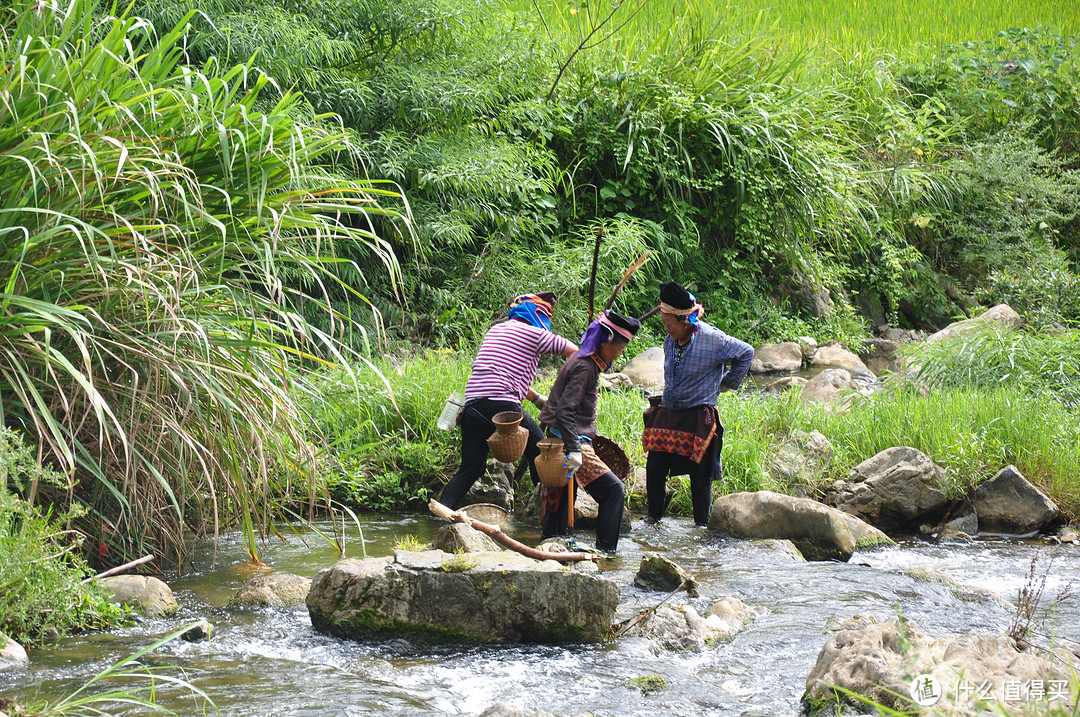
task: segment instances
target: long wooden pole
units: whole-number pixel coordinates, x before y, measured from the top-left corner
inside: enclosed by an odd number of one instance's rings
[[[509,549],[532,558],[540,560],[554,560],[560,562],[574,562],[586,560],[594,561],[601,557],[595,554],[570,552],[566,553],[558,553],[538,550],[525,545],[509,537],[498,527],[471,518],[432,499],[429,503],[429,510],[437,516],[451,522],[459,522],[470,526],[488,535]]]
[[[603,226],[597,228],[594,246],[590,277],[590,284],[588,300],[588,320],[590,325],[594,318],[594,302],[599,252],[604,232]]]

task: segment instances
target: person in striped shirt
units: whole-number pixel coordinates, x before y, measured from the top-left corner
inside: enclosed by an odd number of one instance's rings
[[[723,476],[720,467],[723,432],[716,405],[720,391],[738,389],[747,375],[754,353],[752,346],[725,333],[701,320],[704,310],[691,293],[675,282],[664,282],[660,288],[660,311],[667,336],[664,343],[665,363],[665,386],[660,404],[647,409],[644,415],[643,447],[648,453],[646,465],[647,523],[659,523],[668,502],[666,484],[668,475],[689,475],[695,525],[707,526],[711,505],[711,482]]]
[[[531,388],[541,354],[551,354],[569,357],[579,349],[575,344],[551,331],[551,319],[556,298],[552,291],[518,296],[511,302],[507,320],[495,325],[487,332],[475,359],[465,394],[465,406],[460,418],[461,436],[461,463],[458,471],[443,490],[440,502],[455,510],[464,496],[485,470],[489,450],[487,440],[495,430],[492,418],[502,411],[515,411],[524,413],[521,425],[528,429],[529,436],[524,455],[534,482],[539,482],[533,461],[539,454],[538,442],[545,437],[533,418],[521,410],[522,401],[527,399],[542,410],[547,399]]]

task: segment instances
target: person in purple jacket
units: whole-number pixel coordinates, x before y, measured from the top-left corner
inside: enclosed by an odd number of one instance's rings
[[[625,501],[625,491],[621,482],[592,449],[592,440],[597,436],[596,419],[600,372],[610,367],[639,329],[640,321],[606,310],[587,328],[579,350],[564,363],[557,376],[546,405],[538,416],[548,433],[563,440],[566,459],[563,465],[576,484],[588,492],[598,504],[596,548],[607,553],[614,553],[617,548]],[[543,491],[544,513],[542,528],[544,538],[567,535],[571,491],[565,486],[560,488],[545,487]]]
[[[695,525],[707,526],[711,505],[711,482],[722,477],[720,463],[724,429],[720,422],[716,405],[720,391],[738,389],[748,372],[754,353],[753,346],[730,336],[701,320],[704,310],[693,295],[678,283],[668,281],[660,286],[660,311],[667,336],[664,343],[665,363],[665,385],[660,404],[647,409],[644,415],[643,447],[648,453],[646,465],[647,523],[659,523],[668,502],[667,481],[668,475],[689,475]]]

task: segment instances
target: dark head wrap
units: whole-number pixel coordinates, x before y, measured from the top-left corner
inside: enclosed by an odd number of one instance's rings
[[[660,285],[660,309],[662,313],[675,316],[696,326],[699,317],[704,314],[704,309],[696,300],[695,296],[682,286],[669,280]]]

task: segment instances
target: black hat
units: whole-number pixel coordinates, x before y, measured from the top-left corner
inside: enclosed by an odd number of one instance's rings
[[[555,305],[557,301],[557,297],[554,292],[546,291],[536,292],[536,296],[552,305]]]
[[[624,316],[609,310],[605,314],[608,321],[613,325],[627,332],[632,336],[636,334],[642,325],[639,320],[635,318]],[[626,337],[616,333],[616,337],[626,339]]]
[[[696,303],[692,297],[689,291],[682,286],[672,281],[661,283],[660,290],[660,301],[678,310],[688,310],[693,308]]]

